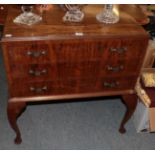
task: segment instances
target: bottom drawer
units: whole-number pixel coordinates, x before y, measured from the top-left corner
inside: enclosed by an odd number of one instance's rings
[[[76,94],[87,93],[105,92],[116,91],[125,90],[129,89],[133,89],[135,85],[136,81],[136,77],[130,77],[124,78],[118,77],[120,78],[104,78],[96,79],[98,78],[88,79],[71,79],[63,81],[61,80],[50,81],[34,82],[25,82],[25,83],[21,81],[20,80],[12,84],[11,89],[11,97],[22,97],[35,96],[54,95]]]

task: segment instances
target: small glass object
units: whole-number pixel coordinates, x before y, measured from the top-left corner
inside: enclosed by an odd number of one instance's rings
[[[41,21],[42,19],[42,17],[32,12],[33,8],[33,6],[31,5],[23,5],[22,4],[21,9],[23,12],[23,13],[16,17],[13,22],[16,23],[20,24],[24,24],[29,25],[29,26],[37,23]]]
[[[105,6],[104,11],[96,15],[96,19],[100,22],[102,22],[108,24],[113,24],[118,22],[119,20],[119,16],[114,13],[113,10],[113,5],[111,4],[105,4]]]
[[[81,22],[83,20],[84,16],[84,14],[80,9],[79,5],[73,5],[67,4],[69,5],[65,5],[68,10],[64,16],[63,19],[64,22],[68,22],[66,21],[71,22]]]

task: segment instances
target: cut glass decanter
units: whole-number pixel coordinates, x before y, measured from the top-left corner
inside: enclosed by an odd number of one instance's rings
[[[117,23],[119,20],[119,16],[114,13],[113,10],[113,5],[111,4],[105,4],[105,6],[104,11],[96,15],[96,19],[100,22],[104,23],[109,24]]]

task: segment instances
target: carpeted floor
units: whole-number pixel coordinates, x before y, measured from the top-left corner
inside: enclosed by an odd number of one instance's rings
[[[125,127],[129,130],[127,133],[123,135],[118,132],[119,125],[125,111],[125,109],[123,105],[119,99],[100,99],[85,101],[59,103],[48,104],[44,103],[39,105],[30,105],[19,119],[18,122],[22,133],[23,141],[22,145],[16,145],[12,142],[15,135],[8,123],[6,114],[7,98],[8,93],[7,90],[7,85],[4,66],[2,58],[2,54],[0,51],[0,149],[45,149],[51,149],[49,150],[58,149],[101,149],[105,150],[110,149],[110,150],[119,149],[155,149],[155,135],[147,133],[136,133],[133,123],[132,118]]]

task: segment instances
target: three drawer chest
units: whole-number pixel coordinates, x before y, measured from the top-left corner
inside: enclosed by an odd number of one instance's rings
[[[137,79],[139,76],[145,55],[148,42],[148,35],[138,23],[127,13],[120,12],[120,21],[116,24],[108,25],[98,22],[95,17],[96,14],[85,12],[85,19],[80,23],[65,23],[61,20],[65,12],[55,4],[52,9],[43,13],[42,16],[44,20],[39,23],[31,26],[19,25],[13,23],[13,19],[21,13],[20,7],[12,6],[8,9],[8,15],[6,20],[4,32],[2,40],[3,53],[4,57],[7,74],[9,91],[8,106],[7,111],[10,124],[16,134],[15,143],[19,144],[22,140],[20,131],[17,122],[17,118],[29,102],[33,102],[51,100],[58,100],[84,98],[107,96],[121,96],[127,108],[125,115],[121,123],[119,131],[123,133],[126,131],[124,127],[125,123],[130,119],[136,107],[137,99],[134,89]]]

